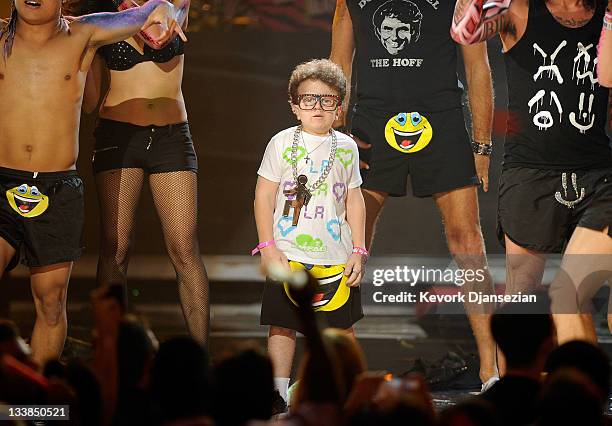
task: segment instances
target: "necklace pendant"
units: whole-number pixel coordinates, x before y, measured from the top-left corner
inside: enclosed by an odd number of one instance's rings
[[[310,161],[310,157],[308,155],[305,157],[305,161],[307,165]]]

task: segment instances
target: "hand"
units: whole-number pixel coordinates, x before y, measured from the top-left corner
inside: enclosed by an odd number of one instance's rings
[[[478,178],[481,183],[484,192],[488,192],[489,186],[489,179],[488,172],[489,174],[490,156],[485,155],[475,154],[474,153],[475,165]]]
[[[352,253],[347,262],[345,268],[344,275],[348,277],[346,282],[347,286],[351,287],[355,287],[359,286],[364,273],[365,260],[363,255],[356,253]]]
[[[484,15],[484,22],[490,21],[499,15],[506,12],[510,6],[512,0],[486,0],[482,7]]]
[[[398,404],[407,403],[419,406],[433,419],[435,416],[432,400],[424,379],[420,374],[409,374],[406,377],[383,382],[372,399],[373,404],[381,411],[389,411],[394,409]]]
[[[484,25],[481,25],[484,12],[482,8],[486,0],[462,0],[456,5],[455,14],[451,24],[451,33],[454,40],[462,44],[471,44],[479,41],[482,36]],[[459,10],[463,12],[461,15],[456,15]]]
[[[378,389],[385,380],[385,373],[381,372],[364,372],[357,377],[345,404],[344,409],[347,413],[355,413],[361,408],[370,404]]]
[[[269,246],[265,247],[260,250],[261,262],[261,267],[264,274],[268,274],[267,273],[268,268],[271,263],[277,263],[282,265],[287,271],[291,270],[287,257],[274,245]]]
[[[368,143],[365,142],[359,138],[352,134],[348,135],[355,141],[359,149],[371,149],[372,145]],[[359,165],[360,169],[364,169],[369,170],[369,165],[362,160],[360,158]]]
[[[177,16],[180,10],[176,8],[169,2],[165,1],[158,5],[148,17],[140,32],[140,35],[152,48],[159,49],[163,48],[177,33],[185,43],[187,39],[181,27],[177,22]]]

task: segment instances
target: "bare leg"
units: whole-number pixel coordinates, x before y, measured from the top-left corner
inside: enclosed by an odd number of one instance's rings
[[[14,248],[5,240],[0,236],[0,277],[1,279],[7,266],[14,256],[16,252]]]
[[[486,259],[485,248],[480,226],[478,209],[477,188],[470,186],[434,195],[434,199],[441,213],[445,230],[449,250],[460,268],[464,270],[482,270],[485,278],[481,283],[475,280],[465,283],[462,288],[463,292],[475,291],[487,294],[493,294],[492,280],[488,268]],[[490,331],[490,317],[494,307],[487,304],[477,305],[466,303],[465,308],[475,337],[480,359],[480,377],[483,382],[498,374],[496,363],[496,347]]]
[[[208,340],[210,315],[209,294],[209,283],[204,264],[200,252],[197,233],[197,175],[190,171],[177,171],[167,173],[151,174],[149,179],[154,201],[162,226],[167,250],[177,275],[178,290],[182,308],[189,332],[194,339],[206,347]]]
[[[47,361],[59,358],[63,349],[67,331],[66,301],[68,284],[73,262],[69,262],[42,267],[30,268],[31,276],[31,288],[34,299],[37,316],[31,339],[32,355],[33,359],[42,367]]]
[[[366,247],[368,251],[371,251],[375,232],[375,228],[384,204],[388,195],[385,193],[366,189],[362,189],[362,192],[366,208],[366,218],[365,231]]]
[[[296,345],[296,331],[276,326],[270,326],[268,338],[268,353],[273,365],[274,377],[283,378],[289,378],[290,376]]]
[[[516,294],[520,292],[533,292],[542,282],[546,261],[546,255],[520,246],[515,243],[507,236],[505,236],[506,254],[506,289],[505,294]]]
[[[506,256],[506,283],[505,294],[516,294],[520,292],[525,293],[533,292],[542,282],[546,261],[546,255],[520,246],[515,243],[507,236],[505,236]],[[506,371],[506,366],[505,359],[502,352],[498,350],[498,367],[500,371],[500,375],[504,375]]]
[[[589,304],[591,299],[604,281],[612,276],[612,240],[607,233],[607,229],[602,232],[580,227],[578,227],[574,232],[565,252],[560,270],[551,285],[551,295],[554,312],[553,316],[557,330],[557,337],[560,344],[574,339],[586,340],[596,343],[592,321],[584,311]],[[565,313],[569,308],[576,311]],[[581,316],[573,312],[583,312]]]
[[[6,269],[8,265],[14,256],[16,251],[7,241],[0,237],[0,283]],[[6,315],[6,317],[9,317],[10,305],[10,301],[5,299],[0,304],[0,315]]]
[[[135,215],[142,187],[144,172],[140,169],[130,168],[113,170],[98,173],[95,178],[96,182],[100,212],[101,243],[97,274],[97,285],[105,285],[115,283],[126,284],[128,263],[132,246],[131,242],[132,238]]]

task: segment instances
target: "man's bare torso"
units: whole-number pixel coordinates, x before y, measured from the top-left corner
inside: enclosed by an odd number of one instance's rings
[[[74,169],[78,153],[78,137],[81,106],[86,75],[95,51],[88,44],[88,37],[80,30],[78,23],[70,28],[65,23],[56,36],[45,42],[39,44],[27,41],[19,35],[19,30],[15,38],[11,55],[5,61],[0,58],[0,167],[31,171],[56,171]],[[0,42],[0,46],[4,46],[4,36]]]

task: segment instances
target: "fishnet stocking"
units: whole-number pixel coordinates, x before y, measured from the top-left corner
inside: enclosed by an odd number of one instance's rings
[[[191,336],[203,345],[207,344],[209,328],[209,284],[206,270],[201,258],[197,236],[197,175],[190,171],[178,171],[149,175],[149,181],[154,201],[161,223],[167,250],[176,271],[179,295],[185,319]]]
[[[209,326],[209,282],[200,254],[197,236],[197,175],[189,170],[149,175],[149,181],[154,201],[162,227],[167,250],[176,272],[179,295],[185,320],[191,336],[201,344],[206,345],[208,340]],[[142,169],[122,169],[98,173],[96,179],[101,218],[101,246],[97,277],[98,285],[117,283],[126,284],[127,270],[132,244],[135,213],[143,183],[144,173]]]
[[[130,168],[101,172],[96,175],[96,184],[100,210],[101,234],[101,245],[97,271],[97,285],[120,284],[125,285],[126,281],[129,258],[131,252],[135,214],[142,187],[144,173],[142,169]]]

